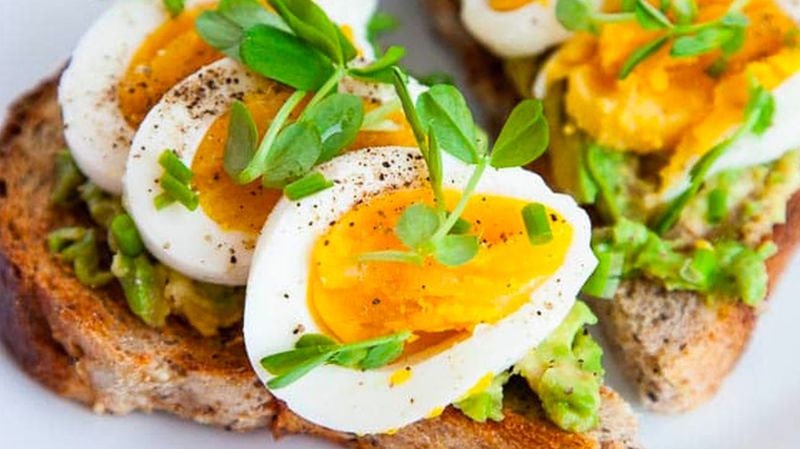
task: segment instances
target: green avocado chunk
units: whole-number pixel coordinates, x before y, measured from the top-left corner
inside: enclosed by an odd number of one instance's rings
[[[548,418],[561,428],[573,432],[585,432],[597,426],[599,422],[599,411],[601,404],[600,390],[604,374],[602,363],[603,351],[588,332],[585,326],[596,324],[597,319],[585,303],[577,301],[567,317],[549,337],[516,365],[516,370],[525,378],[532,389],[539,397]]]

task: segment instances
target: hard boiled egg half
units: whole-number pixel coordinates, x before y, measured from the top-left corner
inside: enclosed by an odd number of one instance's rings
[[[175,18],[171,18],[162,0],[117,0],[84,35],[72,56],[70,64],[62,77],[59,92],[59,102],[62,108],[65,125],[65,137],[75,159],[84,174],[103,189],[113,193],[121,193],[123,176],[131,141],[135,132],[149,111],[169,89],[200,68],[223,57],[203,41],[195,30],[195,20],[203,11],[215,8],[218,2],[211,0],[185,0],[185,10]],[[358,46],[369,56],[371,51],[366,39],[366,24],[376,8],[377,0],[328,0],[318,2],[335,22],[348,27]]]
[[[570,197],[553,193],[537,175],[521,169],[487,170],[463,214],[482,243],[476,258],[460,267],[446,267],[430,259],[421,266],[401,263],[360,263],[358,254],[403,248],[393,231],[401,212],[413,203],[432,203],[427,170],[418,149],[411,147],[368,148],[344,155],[318,168],[326,178],[336,181],[333,188],[296,202],[283,199],[275,206],[258,242],[248,283],[244,332],[249,357],[260,378],[266,383],[273,377],[259,363],[263,357],[292,349],[299,338],[307,333],[317,333],[347,343],[408,331],[414,333],[403,356],[393,365],[377,370],[362,371],[330,365],[318,368],[287,387],[271,391],[299,416],[325,428],[359,434],[390,432],[427,417],[433,417],[496,374],[507,370],[554,330],[568,313],[577,294],[597,263],[590,249],[591,232],[589,218]],[[520,212],[531,201],[545,205],[554,237],[548,244],[531,245]],[[446,154],[443,162],[446,203],[453,208],[474,168]]]
[[[224,170],[223,161],[232,101],[241,99],[252,113],[262,135],[283,104],[294,91],[290,88],[255,75],[233,60],[223,59],[204,68],[184,80],[167,93],[148,115],[134,138],[124,178],[124,204],[136,223],[150,254],[172,268],[196,280],[225,285],[245,285],[253,249],[267,217],[282,195],[282,191],[264,188],[259,181],[246,185],[236,184]],[[198,192],[200,205],[194,212],[176,203],[160,211],[155,207],[154,200],[163,190],[159,185],[164,170],[159,164],[159,158],[166,149],[172,150],[193,173],[192,187]],[[362,131],[350,149],[378,145],[408,145],[415,141],[402,113],[399,109],[390,119],[394,125],[383,131]],[[340,90],[364,97],[366,111],[396,99],[392,86],[367,84],[348,79],[340,83]],[[422,89],[417,85],[416,94]]]

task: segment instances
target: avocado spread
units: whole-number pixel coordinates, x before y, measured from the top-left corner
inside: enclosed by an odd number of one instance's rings
[[[57,156],[55,187],[52,200],[56,206],[71,208],[85,207],[96,226],[92,228],[72,227],[53,231],[48,240],[50,250],[66,261],[72,262],[79,281],[91,288],[103,287],[116,279],[121,286],[130,310],[147,324],[154,327],[162,327],[170,315],[181,316],[203,336],[215,336],[219,330],[233,325],[242,320],[244,305],[244,289],[209,284],[191,280],[160,263],[147,253],[131,220],[129,230],[133,235],[128,240],[136,243],[126,246],[117,242],[112,231],[112,224],[120,217],[126,217],[119,198],[109,195],[83,177],[67,150]],[[106,270],[102,269],[102,265],[111,266]]]

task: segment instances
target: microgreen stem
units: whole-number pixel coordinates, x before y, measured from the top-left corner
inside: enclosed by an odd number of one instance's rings
[[[311,110],[315,106],[321,101],[328,96],[329,93],[335,88],[345,75],[345,71],[343,67],[337,66],[336,70],[332,76],[326,81],[314,95],[306,106],[305,111]]]
[[[236,181],[240,184],[247,184],[254,181],[263,174],[263,169],[269,155],[271,149],[280,132],[296,108],[306,95],[306,91],[295,91],[283,105],[271,123],[265,136],[251,161],[248,165],[237,177]]]
[[[593,15],[594,20],[604,23],[617,23],[631,21],[636,20],[636,16],[635,13],[604,13],[600,12]]]
[[[489,157],[481,157],[478,162],[475,169],[463,191],[460,199],[453,211],[449,215],[447,219],[431,238],[431,241],[435,242],[445,237],[455,225],[466,208],[470,197],[476,188],[489,163]]]
[[[403,331],[405,332],[400,332],[390,335],[376,338],[371,340],[361,341],[343,345],[338,348],[336,352],[349,351],[368,348],[398,341],[406,341],[411,337],[412,333],[409,331]]]
[[[416,265],[422,265],[424,260],[422,256],[413,252],[390,250],[380,251],[364,253],[358,256],[358,261],[366,263],[375,262],[393,262],[406,263]]]

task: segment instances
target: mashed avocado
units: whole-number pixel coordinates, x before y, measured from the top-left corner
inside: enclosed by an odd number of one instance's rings
[[[549,337],[517,364],[513,371],[522,376],[537,395],[548,418],[562,429],[573,432],[584,432],[592,429],[599,423],[600,393],[604,372],[602,365],[603,351],[587,331],[586,326],[595,324],[597,320],[585,303],[578,301],[567,317]],[[488,419],[496,421],[502,420],[503,386],[509,379],[512,373],[504,373],[494,377],[489,387],[483,391],[468,397],[453,405],[475,421],[484,422]]]
[[[78,280],[92,288],[101,287],[116,278],[122,288],[131,311],[150,326],[159,327],[164,325],[167,317],[171,315],[183,316],[202,336],[214,336],[223,328],[228,327],[242,320],[244,304],[244,289],[215,285],[194,281],[156,261],[144,251],[140,254],[123,254],[109,230],[114,219],[124,213],[119,199],[106,193],[83,177],[67,151],[58,155],[53,203],[62,207],[77,207],[81,204],[85,205],[92,219],[100,229],[68,228],[54,231],[47,242],[51,250],[67,261],[73,262]],[[110,271],[101,270],[101,255],[111,255]]]
[[[596,324],[597,320],[585,303],[578,301],[562,324],[542,343],[517,364],[516,369],[527,381],[530,386],[539,397],[548,418],[563,429],[574,432],[583,432],[593,429],[599,422],[599,410],[601,405],[600,388],[602,384],[604,373],[602,362],[603,351],[587,331],[586,326]]]
[[[705,294],[709,301],[737,299],[755,307],[766,295],[768,281],[765,260],[774,253],[774,246],[765,242],[771,235],[773,227],[786,222],[786,206],[792,195],[800,189],[800,151],[789,152],[776,162],[720,173],[708,179],[699,193],[684,209],[676,226],[662,238],[646,228],[661,212],[664,205],[658,199],[658,168],[665,162],[656,155],[642,155],[605,149],[571,124],[562,109],[563,84],[552,86],[545,104],[551,127],[550,155],[554,181],[559,189],[572,193],[583,204],[593,205],[606,227],[595,227],[594,248],[603,269],[597,272],[585,291],[594,296],[611,297],[622,279],[644,276],[662,282],[669,290],[688,290]]]

